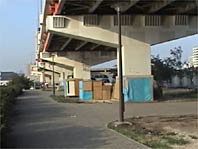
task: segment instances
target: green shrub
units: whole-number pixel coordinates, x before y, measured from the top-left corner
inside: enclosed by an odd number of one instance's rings
[[[30,80],[26,78],[22,75],[23,76],[17,76],[6,86],[0,86],[0,113],[1,121],[0,125],[1,137],[1,145],[5,144],[4,143],[5,137],[6,131],[7,133],[8,123],[9,117],[11,113],[13,105],[15,102],[16,97],[22,94],[23,89],[28,89],[30,87],[31,83],[31,81]]]
[[[154,80],[153,83],[153,92],[154,100],[159,100],[163,95],[163,89],[162,88],[158,82]]]
[[[21,94],[22,93],[22,89],[16,85],[7,85],[9,86],[1,87],[0,88],[0,103],[1,107],[0,105],[1,117],[1,125],[5,125],[6,127],[6,122],[13,104],[15,100],[15,97]]]

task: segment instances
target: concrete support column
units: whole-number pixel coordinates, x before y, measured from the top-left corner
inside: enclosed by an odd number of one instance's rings
[[[75,78],[88,79],[92,78],[91,77],[90,67],[88,65],[82,64],[80,66],[74,67],[73,71],[74,77]]]
[[[39,79],[42,84],[44,81],[44,73],[41,73],[39,77],[41,79]]]
[[[55,83],[59,83],[59,74],[55,73],[54,72],[54,77]],[[51,84],[53,84],[53,72],[51,72]]]
[[[129,43],[125,42],[122,50],[123,62],[123,76],[140,75],[151,75],[151,67],[150,50],[150,45],[142,42],[137,42],[132,45]]]
[[[151,74],[150,45],[142,42],[135,42],[132,44],[124,40],[123,43],[122,49],[123,79],[123,88],[124,100],[127,101],[151,101],[153,98],[153,88],[152,90],[153,82],[153,78]],[[117,66],[119,66],[118,63]]]
[[[72,70],[71,68],[73,68],[73,72],[74,78],[90,79],[91,77],[90,68],[91,67],[81,62],[67,58],[66,56],[57,56],[57,54],[54,58],[54,62],[57,63],[57,65],[55,65],[55,70],[60,73],[62,73],[64,68],[65,76],[66,79],[67,77],[67,76],[72,74]],[[66,66],[64,67],[70,67],[70,69],[67,70],[67,68],[58,67],[58,64],[59,64],[64,65]],[[44,60],[51,61],[51,58],[43,58]]]

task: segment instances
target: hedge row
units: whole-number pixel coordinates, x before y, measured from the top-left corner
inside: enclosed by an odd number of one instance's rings
[[[1,116],[1,125],[5,125],[7,120],[7,118],[14,102],[15,101],[15,97],[16,97],[22,93],[22,88],[17,85],[7,85],[9,86],[5,86],[1,87],[0,102],[1,100],[0,104]]]
[[[14,105],[16,97],[20,95],[21,94],[23,89],[27,89],[30,87],[31,83],[31,81],[23,75],[19,76],[17,76],[14,78],[12,80],[7,86],[0,86],[0,113],[1,121],[0,125],[1,135],[1,147],[5,146],[5,141],[8,125],[9,117],[11,113],[13,105]]]

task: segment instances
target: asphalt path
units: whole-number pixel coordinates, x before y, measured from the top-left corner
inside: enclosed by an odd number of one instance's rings
[[[12,125],[8,140],[10,147],[25,148],[107,148],[142,149],[148,148],[115,132],[106,127],[107,123],[118,119],[118,102],[113,102],[112,104],[104,103],[82,104],[72,103],[58,103],[49,97],[50,93],[49,92],[35,91],[25,91],[23,95],[18,98],[14,109],[12,121],[11,120]],[[197,114],[197,102],[178,102],[173,103],[126,103],[125,117],[157,115],[176,115]]]

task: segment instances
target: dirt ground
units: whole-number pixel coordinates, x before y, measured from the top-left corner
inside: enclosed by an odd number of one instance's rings
[[[187,149],[197,149],[198,147],[198,116],[196,115],[183,115],[181,116],[170,116],[172,117],[166,116],[157,116],[141,117],[137,117],[128,119],[126,120],[132,123],[131,127],[135,127],[135,129],[139,129],[141,132],[141,129],[148,132],[152,134],[170,134],[179,136],[190,142],[188,144],[179,146],[175,145],[171,146],[174,148]]]

